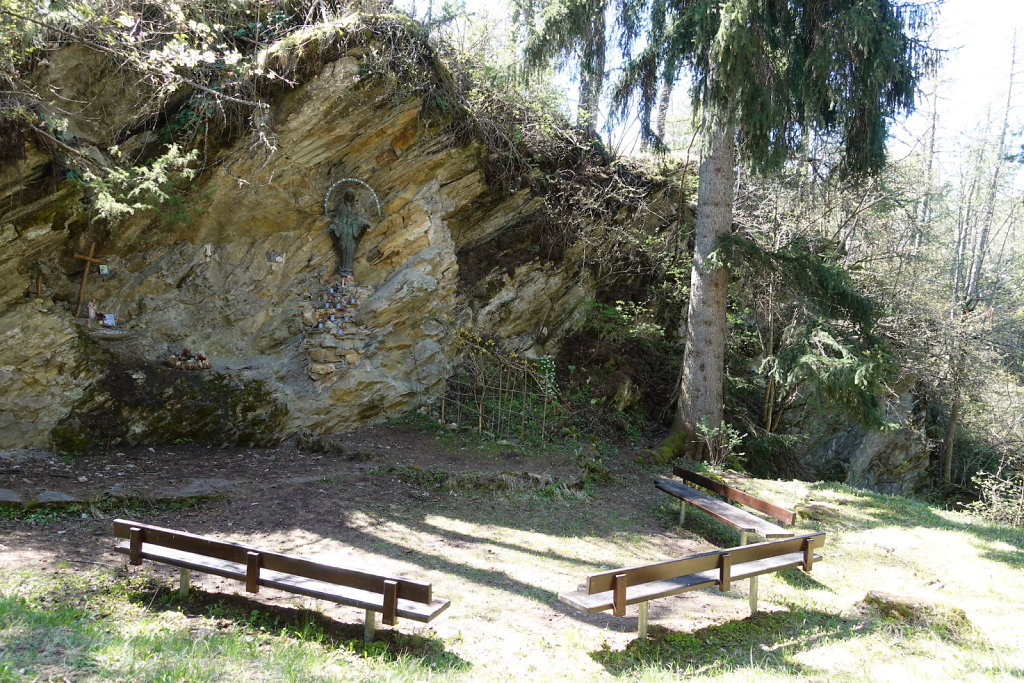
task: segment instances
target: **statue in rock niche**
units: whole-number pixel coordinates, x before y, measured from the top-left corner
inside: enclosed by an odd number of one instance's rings
[[[366,231],[370,227],[362,212],[356,204],[354,191],[346,190],[338,195],[331,214],[332,218],[328,231],[331,237],[339,259],[337,274],[342,277],[352,277],[354,256],[358,243]]]
[[[360,240],[370,226],[361,207],[369,202],[358,200],[354,191],[349,188],[335,196],[335,190],[344,185],[358,185],[365,189],[359,191],[372,197],[378,219],[382,217],[380,201],[376,193],[371,186],[362,180],[352,177],[339,179],[329,187],[324,197],[323,206],[325,215],[330,216],[331,220],[328,230],[339,258],[337,275],[350,279],[353,274],[353,262],[356,248]]]

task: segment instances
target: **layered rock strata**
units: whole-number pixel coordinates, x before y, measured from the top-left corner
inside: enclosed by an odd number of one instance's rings
[[[318,74],[272,104],[269,135],[261,144],[246,136],[224,151],[190,191],[186,221],[168,229],[162,216],[141,214],[110,236],[88,224],[89,208],[74,182],[43,187],[53,158],[29,145],[24,158],[0,174],[0,236],[6,253],[0,268],[0,363],[0,448],[51,445],[51,431],[71,414],[88,415],[106,410],[89,388],[112,368],[86,360],[74,315],[84,262],[74,258],[96,243],[96,254],[107,262],[105,275],[91,269],[85,296],[135,334],[122,342],[101,341],[114,355],[156,363],[181,348],[201,348],[217,370],[242,381],[261,380],[288,410],[283,435],[302,428],[331,433],[389,417],[433,400],[443,388],[456,351],[444,332],[454,324],[512,340],[517,349],[537,354],[550,353],[593,287],[571,256],[557,263],[528,261],[513,269],[474,265],[482,273],[470,291],[459,291],[459,255],[519,224],[539,207],[529,194],[498,195],[485,183],[477,146],[456,144],[443,127],[424,120],[419,100],[398,101],[382,87],[360,81],[361,60],[348,55],[326,65]],[[380,196],[381,213],[368,212],[369,227],[356,252],[353,279],[363,287],[357,318],[342,335],[312,333],[296,305],[306,292],[317,290],[337,266],[322,205],[325,190],[343,176],[361,179]],[[107,156],[115,139],[138,126],[139,109],[116,107],[116,83],[106,83],[101,57],[77,47],[49,57],[46,81],[59,90],[78,64],[93,64],[92,99],[70,113],[68,127],[81,149]],[[119,141],[121,149],[143,150],[153,136],[149,130]]]

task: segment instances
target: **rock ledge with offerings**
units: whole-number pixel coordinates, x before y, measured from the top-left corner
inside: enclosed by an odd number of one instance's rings
[[[181,352],[172,353],[164,358],[164,364],[169,367],[181,370],[207,370],[211,368],[211,365],[204,355],[192,352],[185,347]]]

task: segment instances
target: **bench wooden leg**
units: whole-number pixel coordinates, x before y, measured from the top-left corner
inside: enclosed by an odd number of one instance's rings
[[[639,603],[638,634],[638,638],[643,639],[647,637],[648,629],[648,610],[649,602],[647,601]]]
[[[129,563],[136,566],[140,565],[142,561],[142,552],[143,532],[141,528],[137,527],[131,527],[129,531],[130,546],[129,557]]]
[[[757,610],[758,594],[758,576],[754,576],[750,578],[749,593],[748,598],[751,615],[756,614]]]
[[[681,526],[684,524],[686,515],[686,502],[680,499],[679,504],[679,523]]]
[[[183,597],[188,594],[190,586],[190,568],[181,567],[179,574],[179,595]]]
[[[365,610],[364,625],[364,642],[368,642],[372,641],[375,635],[376,627],[376,612],[372,610]]]
[[[742,530],[744,531],[740,531],[739,538],[739,546],[743,546],[747,545],[748,531]]]

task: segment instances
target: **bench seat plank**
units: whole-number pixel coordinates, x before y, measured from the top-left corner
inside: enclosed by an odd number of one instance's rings
[[[762,513],[777,520],[784,526],[795,525],[796,517],[794,512],[768,502],[723,483],[686,469],[678,465],[673,465],[673,474],[688,484],[694,484],[714,493],[728,502],[737,502],[747,507]]]
[[[769,557],[733,565],[731,569],[731,580],[741,580],[768,573],[793,568],[798,568],[804,566],[804,552],[794,552],[773,557]],[[813,561],[822,561],[822,555],[814,554]]]
[[[384,596],[381,594],[309,578],[291,575],[271,570],[262,569],[259,578],[259,585],[379,612],[384,611]],[[206,556],[147,543],[142,543],[141,558],[234,579],[246,581],[246,564]],[[433,598],[428,605],[399,598],[397,602],[397,616],[425,623],[430,622],[449,607],[451,601]],[[130,543],[121,543],[115,548],[119,552],[130,555]]]
[[[679,594],[690,591],[718,585],[719,573],[716,569],[679,577],[648,582],[627,587],[625,604],[630,605]],[[759,559],[732,565],[730,574],[732,580],[741,580],[776,571],[804,566],[804,555],[801,551]],[[560,600],[587,613],[594,613],[612,609],[613,603],[613,590],[590,594],[584,589],[558,595]],[[814,555],[814,562],[822,559],[820,555]]]
[[[781,538],[793,536],[793,532],[736,507],[727,502],[704,493],[684,484],[668,479],[660,478],[654,483],[657,488],[686,502],[700,509],[719,520],[734,527],[740,531],[753,532],[765,538]]]
[[[627,587],[625,605],[631,605],[706,587],[717,586],[718,582],[717,574],[713,579],[701,574],[694,574],[681,577],[650,582]],[[584,589],[558,595],[560,600],[588,614],[613,609],[613,590],[590,594]]]

